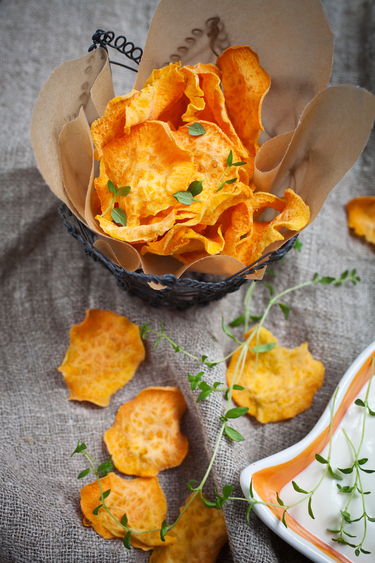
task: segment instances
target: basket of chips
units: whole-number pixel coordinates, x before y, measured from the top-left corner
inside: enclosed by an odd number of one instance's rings
[[[154,16],[143,53],[123,36],[98,29],[87,55],[59,66],[46,83],[35,105],[32,128],[33,145],[40,170],[52,190],[63,202],[58,210],[70,234],[84,245],[85,252],[108,268],[123,288],[157,306],[163,305],[184,308],[218,299],[236,290],[249,279],[260,279],[267,265],[280,259],[293,245],[296,235],[316,217],[330,191],[358,157],[369,135],[372,98],[365,91],[347,86],[325,89],[331,70],[333,39],[319,3],[313,3],[314,25],[291,30],[276,46],[293,60],[287,66],[296,72],[292,84],[278,55],[274,61],[262,43],[262,16],[251,39],[257,47],[257,53],[247,44],[250,39],[243,28],[235,45],[228,38],[238,31],[224,1],[221,16],[205,17],[203,25],[188,29],[181,16],[180,37],[186,37],[182,46],[162,40],[177,23],[169,15],[168,0],[161,1]],[[139,72],[132,92],[115,97],[111,74],[111,62]],[[306,58],[311,64],[308,89],[306,85],[306,64],[301,59],[301,42],[305,33],[311,38],[306,47]],[[126,64],[109,60],[108,54],[110,46],[127,59]],[[71,86],[67,95],[60,87],[68,80]],[[199,17],[213,8],[208,1]],[[351,131],[351,145],[345,142],[346,131]],[[183,13],[184,5],[178,1],[174,7]]]

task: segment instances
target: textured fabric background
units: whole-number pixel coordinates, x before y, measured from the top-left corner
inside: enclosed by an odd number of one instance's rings
[[[146,562],[149,555],[138,550],[126,552],[119,541],[106,541],[82,526],[79,499],[80,483],[75,476],[86,466],[79,457],[69,458],[78,440],[85,441],[93,455],[102,462],[108,457],[101,435],[112,424],[119,406],[149,385],[177,385],[184,393],[188,406],[181,428],[189,437],[190,451],[181,467],[160,473],[160,481],[168,499],[170,521],[188,496],[187,481],[202,478],[214,445],[222,403],[219,395],[197,405],[188,385],[186,373],[197,373],[200,367],[162,343],[155,354],[152,350],[152,336],[147,343],[147,357],[132,381],[115,395],[105,410],[87,403],[67,402],[68,393],[61,374],[56,370],[65,354],[70,326],[83,320],[86,308],[106,308],[124,315],[137,324],[149,321],[155,329],[165,317],[167,330],[183,348],[218,359],[231,350],[231,342],[220,329],[222,315],[228,323],[240,313],[245,289],[205,308],[196,308],[187,312],[155,310],[120,290],[111,274],[85,256],[79,244],[68,235],[57,213],[58,203],[45,184],[36,168],[29,137],[32,108],[40,89],[54,68],[64,61],[84,55],[96,28],[112,29],[129,37],[136,45],[143,46],[157,0],[1,0],[0,5],[1,56],[0,61],[1,279],[0,478],[0,563]],[[320,417],[339,379],[359,353],[374,340],[375,316],[375,249],[348,232],[344,204],[356,195],[375,195],[374,134],[359,161],[332,193],[317,220],[301,235],[302,253],[293,250],[276,268],[275,288],[280,290],[311,278],[315,272],[336,276],[346,269],[357,268],[363,282],[355,287],[315,287],[290,295],[285,301],[293,308],[287,323],[279,310],[272,311],[266,326],[276,334],[281,344],[292,348],[307,340],[312,354],[326,366],[325,381],[308,411],[284,423],[262,425],[247,417],[235,425],[247,438],[242,445],[223,440],[207,491],[232,483],[239,494],[239,474],[246,465],[301,440]],[[332,84],[354,83],[374,91],[375,71],[375,7],[372,0],[323,0],[336,40]],[[219,561],[242,563],[291,563],[308,561],[267,529],[254,514],[248,526],[243,504],[227,504],[225,508],[230,544],[222,550]],[[131,87],[134,76],[115,72],[117,93],[124,93]],[[256,288],[253,314],[261,312],[268,292],[260,285]],[[222,364],[207,373],[207,379],[225,378]]]

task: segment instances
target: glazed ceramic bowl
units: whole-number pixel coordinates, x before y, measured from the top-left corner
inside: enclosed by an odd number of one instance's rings
[[[241,475],[241,486],[246,497],[250,499],[250,482],[252,485],[254,498],[260,501],[277,504],[276,491],[283,499],[282,489],[294,480],[298,480],[298,476],[315,461],[315,453],[321,454],[329,443],[330,431],[330,419],[333,402],[333,397],[313,430],[303,440],[289,448],[253,464],[244,469]],[[287,529],[282,522],[283,509],[255,504],[254,510],[267,526],[296,549],[316,563],[349,563],[364,559],[369,563],[374,560],[374,554],[356,557],[353,549],[347,546],[343,548],[329,539],[334,534],[327,534],[326,541],[316,535],[305,519],[304,526],[291,516],[287,516]],[[345,415],[370,377],[372,359],[375,355],[375,341],[364,350],[347,371],[340,382],[334,406],[334,413],[332,427],[333,439]],[[375,528],[375,522],[369,530],[368,534],[374,536]],[[335,482],[333,486],[337,491]]]

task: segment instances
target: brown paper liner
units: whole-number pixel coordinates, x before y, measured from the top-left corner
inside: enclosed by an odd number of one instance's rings
[[[357,160],[367,141],[375,115],[375,97],[364,89],[348,86],[326,88],[332,65],[333,37],[325,14],[319,0],[243,0],[232,1],[191,0],[188,7],[182,0],[162,0],[158,6],[151,24],[135,87],[140,90],[152,70],[179,59],[184,64],[215,62],[217,56],[230,45],[247,44],[258,53],[261,64],[271,76],[272,84],[263,104],[262,119],[265,130],[261,137],[263,144],[255,159],[254,182],[258,189],[283,197],[285,189],[292,188],[311,208],[311,222],[315,219],[329,193]],[[50,189],[99,237],[94,246],[116,264],[132,272],[141,267],[144,272],[156,275],[173,274],[178,277],[188,270],[230,277],[245,266],[234,258],[220,255],[206,257],[188,265],[181,264],[176,258],[150,255],[141,256],[131,244],[112,239],[103,232],[95,218],[93,177],[98,174],[95,166],[89,126],[94,119],[103,115],[107,104],[114,95],[107,53],[102,49],[98,49],[77,60],[64,63],[56,69],[43,88],[35,105],[31,133],[33,147],[40,170]],[[275,243],[266,249],[265,253],[278,248],[296,233],[286,232],[284,241]]]

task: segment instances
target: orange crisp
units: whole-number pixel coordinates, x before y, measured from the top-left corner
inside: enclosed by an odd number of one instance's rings
[[[62,364],[58,369],[63,374],[70,393],[69,400],[89,401],[103,407],[108,405],[111,396],[128,382],[133,376],[139,364],[145,357],[145,352],[138,326],[132,323],[126,318],[110,311],[97,309],[89,309],[83,322],[79,325],[73,325],[70,331],[70,344]]]
[[[221,548],[226,542],[228,538],[225,521],[222,511],[214,508],[208,508],[203,502],[198,494],[189,506],[179,522],[167,535],[176,540],[174,544],[164,547],[156,547],[151,556],[149,563],[214,563],[216,560]],[[192,496],[191,494],[184,506],[188,504]]]
[[[250,344],[250,350],[256,344],[276,343],[273,349],[265,353],[259,353],[257,367],[254,374],[256,354],[250,351],[247,352],[244,369],[240,379],[235,382],[246,389],[242,391],[233,390],[233,400],[240,406],[249,407],[248,413],[254,416],[258,421],[263,423],[291,418],[307,409],[311,404],[314,394],[322,386],[324,375],[324,364],[312,358],[306,343],[294,349],[283,348],[277,344],[277,340],[269,331],[261,327],[259,337],[259,343],[254,337]],[[231,384],[239,354],[237,351],[232,357],[227,373],[228,384]],[[250,331],[245,335],[245,339],[250,335]]]
[[[348,212],[348,221],[349,227],[353,229],[357,235],[362,236],[370,243],[375,244],[375,196],[368,196],[366,197],[358,197],[350,201],[349,202],[346,207]]]
[[[179,422],[186,408],[185,400],[180,390],[174,387],[150,387],[142,391],[132,400],[124,404],[118,411],[114,425],[104,434],[104,439],[113,462],[117,469],[123,473],[145,477],[151,477],[157,475],[162,470],[180,465],[188,452],[188,440],[180,431]]]
[[[139,478],[131,480],[122,479],[112,472],[100,480],[103,492],[109,490],[111,491],[105,502],[111,513],[120,521],[125,513],[128,519],[127,526],[134,530],[141,531],[154,530],[160,528],[167,514],[167,504],[165,496],[161,488],[157,477],[149,478]],[[81,491],[81,506],[84,517],[83,523],[87,526],[92,526],[101,537],[108,539],[119,537],[125,537],[126,531],[108,514],[104,508],[100,508],[97,515],[93,515],[93,510],[101,504],[99,485],[97,481],[85,486]],[[176,541],[173,537],[166,536],[164,544],[161,540],[159,531],[140,534],[131,534],[130,539],[132,545],[146,551],[156,546],[172,544]]]

